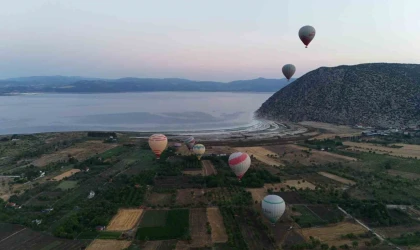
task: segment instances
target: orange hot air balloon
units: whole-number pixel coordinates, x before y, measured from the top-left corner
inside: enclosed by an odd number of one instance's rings
[[[156,159],[160,159],[160,157],[161,153],[165,150],[168,142],[166,136],[162,134],[154,134],[149,137],[149,145],[152,150],[155,154],[156,155]]]

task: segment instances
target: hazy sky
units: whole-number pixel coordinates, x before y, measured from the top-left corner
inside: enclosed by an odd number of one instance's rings
[[[39,75],[74,75],[113,78],[130,76],[137,77],[176,77],[197,80],[215,80],[226,81],[261,77],[270,78],[283,78],[281,67],[288,62],[297,66],[296,77],[322,66],[331,66],[372,62],[420,63],[420,0],[414,0],[261,0],[69,0],[57,1],[35,0],[14,1],[1,0],[0,17],[0,78]],[[306,50],[298,37],[298,29],[305,25],[313,25],[318,33]]]

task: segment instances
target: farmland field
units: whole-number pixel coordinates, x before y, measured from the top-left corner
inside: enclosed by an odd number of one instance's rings
[[[0,224],[0,249],[81,249],[79,248],[87,245],[86,241],[62,239],[51,236],[50,235],[34,231],[28,228],[25,228],[21,226],[8,224]]]
[[[170,193],[161,193],[153,192],[148,196],[147,200],[147,204],[158,206],[169,206],[172,202],[172,194]]]
[[[75,188],[77,185],[77,181],[62,181],[57,187],[57,188],[65,191],[66,190]]]
[[[322,164],[336,162],[357,161],[357,159],[350,157],[332,153],[324,151],[314,150],[309,150],[308,148],[300,146],[293,144],[288,144],[284,145],[267,146],[266,148],[271,151],[276,153],[280,157],[278,158],[280,161],[284,161],[292,163],[296,163],[307,166],[310,166],[314,164]]]
[[[201,170],[186,170],[182,171],[183,174],[196,176],[197,175],[201,175],[203,174],[203,170],[199,169]]]
[[[307,203],[298,193],[293,191],[294,192],[278,192],[272,193],[279,196],[283,198],[283,199],[286,203],[287,204],[302,204]]]
[[[141,216],[143,212],[143,209],[119,209],[117,215],[113,218],[109,224],[106,229],[108,231],[123,231],[131,229],[136,225]]]
[[[197,204],[201,202],[208,204],[208,199],[204,192],[204,189],[178,189],[177,192],[176,200],[176,204],[182,205],[186,205]],[[212,189],[209,189],[205,191],[208,192]]]
[[[41,167],[45,166],[50,163],[61,161],[66,161],[69,157],[69,155],[80,161],[82,161],[95,155],[116,147],[119,145],[115,144],[104,143],[101,141],[87,141],[85,142],[79,143],[73,146],[54,153],[44,155],[39,158],[33,162],[33,165]]]
[[[53,179],[52,177],[52,180],[59,181],[67,177],[71,176],[76,173],[80,172],[80,169],[72,169],[70,170],[65,172],[59,175],[54,177]]]
[[[326,177],[342,183],[348,185],[354,185],[357,183],[353,181],[352,181],[333,174],[325,172],[318,172],[318,174],[319,174]]]
[[[208,160],[204,160],[202,161],[203,165],[203,176],[216,175],[217,173],[217,172],[214,167],[212,163],[210,163],[212,162]]]
[[[222,243],[227,242],[228,238],[227,234],[226,233],[225,225],[223,223],[223,218],[221,214],[220,213],[219,208],[215,207],[208,207],[207,210],[207,219],[210,224],[212,231],[211,235],[211,239],[213,243]]]
[[[331,246],[335,245],[337,247],[344,244],[347,244],[351,246],[352,240],[348,239],[344,239],[340,236],[346,235],[351,233],[355,235],[367,232],[367,229],[358,224],[354,223],[347,222],[343,222],[337,224],[325,226],[325,227],[310,228],[306,228],[302,230],[303,236],[309,241],[310,236],[317,238],[322,242],[329,244]]]
[[[141,240],[144,239],[156,240],[173,239],[179,238],[186,235],[189,229],[189,209],[175,209],[173,210],[166,210],[165,212],[153,213],[149,213],[148,214],[149,210],[145,213],[138,229],[136,238]],[[161,210],[154,210],[157,211],[163,211]]]
[[[297,222],[302,228],[309,227],[326,224],[326,222],[313,212],[307,207],[304,205],[294,205],[293,208],[301,215],[297,216],[298,220]]]
[[[206,245],[210,245],[212,241],[211,239],[211,235],[207,231],[207,217],[206,208],[191,208],[190,211],[189,221],[192,240],[191,244],[189,245],[192,247],[203,247]]]
[[[281,166],[285,165],[278,159],[280,158],[272,158],[266,155],[275,155],[277,154],[269,150],[262,147],[238,147],[233,149],[235,150],[246,153],[251,156],[252,155],[258,160],[262,162],[271,166],[273,165],[276,166]]]
[[[379,154],[388,154],[394,156],[409,158],[420,157],[420,145],[400,144],[393,144],[400,147],[401,148],[394,148],[390,147],[380,146],[370,143],[363,143],[346,141],[346,142],[342,143],[347,146],[350,146],[349,150],[366,152],[373,151]]]
[[[110,240],[96,239],[88,246],[87,250],[121,250],[126,248],[130,246],[131,242],[130,241],[116,240]]]
[[[202,186],[202,184],[198,183],[191,183],[191,176],[163,176],[161,177],[157,177],[155,180],[155,186],[163,188],[198,188]]]

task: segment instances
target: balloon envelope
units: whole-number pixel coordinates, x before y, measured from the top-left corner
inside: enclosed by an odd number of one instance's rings
[[[248,154],[240,152],[234,152],[236,153],[231,154],[229,158],[229,165],[235,174],[238,178],[240,180],[247,171],[249,168],[251,164],[251,160]]]
[[[205,151],[205,146],[201,144],[197,144],[193,146],[193,151],[195,155],[196,155],[199,160],[200,160]]]
[[[282,71],[285,77],[289,80],[290,80],[290,79],[294,74],[296,70],[295,66],[292,64],[287,64],[283,66]]]
[[[265,196],[262,202],[262,211],[265,217],[272,223],[275,224],[284,213],[286,208],[284,200],[279,196],[275,195],[268,195],[266,196]]]
[[[166,148],[168,142],[166,136],[162,134],[154,134],[149,137],[149,145],[152,150],[155,154],[157,159],[159,159],[161,154]]]
[[[314,27],[308,25],[301,28],[300,29],[298,34],[300,39],[306,46],[306,48],[313,39],[316,33]]]
[[[192,149],[195,143],[195,141],[194,137],[191,136],[189,137],[185,140],[184,141],[184,142],[190,150]]]

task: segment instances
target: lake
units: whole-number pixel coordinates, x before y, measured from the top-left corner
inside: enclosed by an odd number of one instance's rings
[[[261,122],[254,119],[253,114],[273,93],[186,92],[142,92],[140,93],[87,94],[25,94],[6,96],[0,96],[0,134],[51,132],[96,130],[101,131],[107,130],[120,131],[195,131],[258,127]]]

